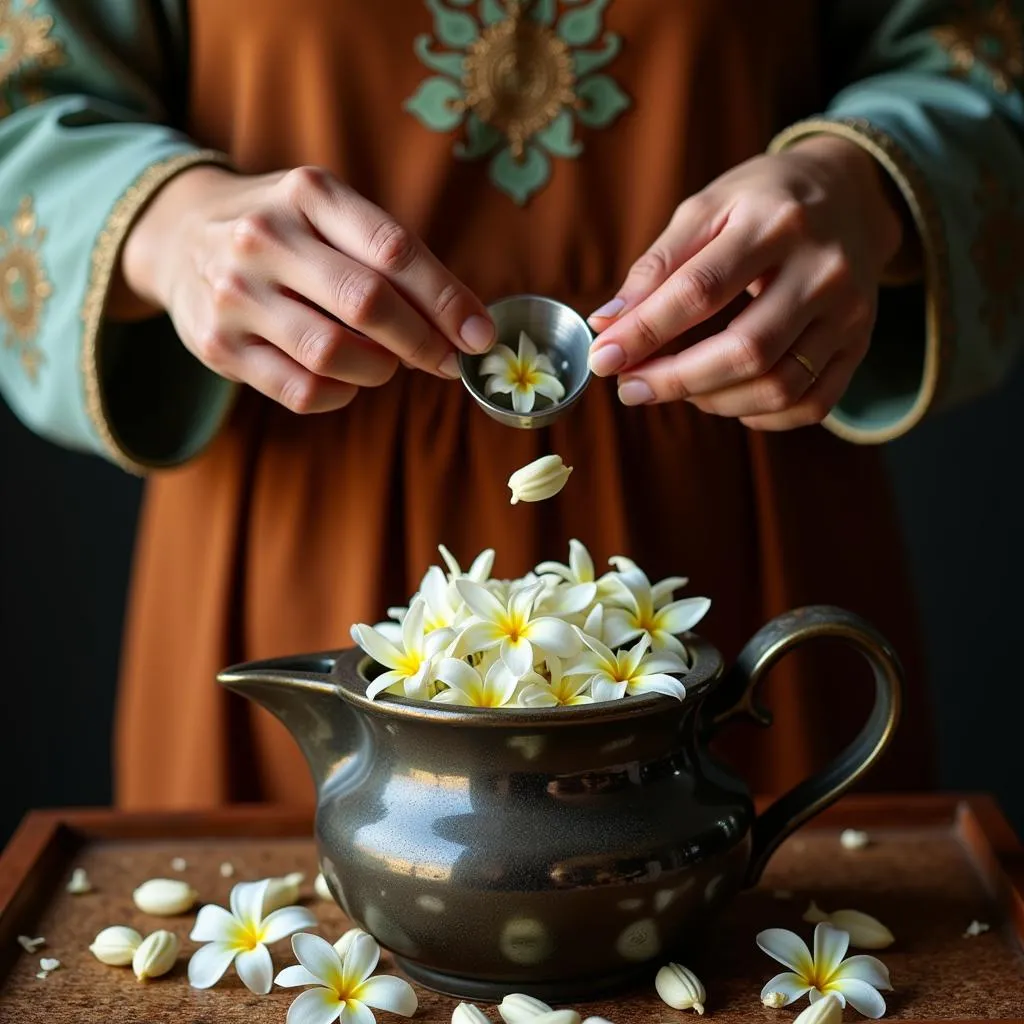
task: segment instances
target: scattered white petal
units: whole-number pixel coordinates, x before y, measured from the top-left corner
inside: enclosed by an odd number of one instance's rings
[[[870,838],[867,832],[853,829],[845,829],[840,836],[840,843],[843,848],[847,850],[862,850],[870,844]]]
[[[787,1005],[787,999],[785,993],[778,991],[772,991],[762,994],[762,1004],[768,1008],[781,1008]]]
[[[843,1017],[843,1004],[838,996],[830,993],[823,998],[813,1002],[796,1017],[792,1024],[841,1024]]]
[[[72,873],[71,877],[66,886],[66,891],[72,894],[77,895],[85,894],[92,891],[92,885],[84,868],[75,868]]]
[[[538,1017],[552,1012],[552,1007],[538,999],[525,994],[517,993],[512,993],[505,996],[498,1007],[499,1014],[507,1024],[526,1024]]]
[[[802,917],[804,921],[815,924],[825,922],[849,935],[850,945],[856,948],[874,950],[888,948],[895,940],[894,936],[885,925],[875,918],[865,913],[851,909],[838,910],[830,914],[825,912],[813,900]]]
[[[325,877],[323,873],[318,873],[314,883],[314,893],[321,899],[333,902],[333,897],[329,888]]]
[[[40,968],[44,971],[51,972],[61,968],[61,960],[54,958],[43,958],[39,960]]]
[[[230,862],[222,862],[219,868],[219,873],[222,878],[230,878],[234,876],[235,872],[234,865]]]
[[[45,938],[41,937],[33,938],[23,935],[19,935],[16,940],[22,948],[29,953],[33,953],[41,946],[45,944]]]
[[[40,971],[35,975],[37,979],[44,980],[49,977],[50,972],[44,971]]]
[[[182,872],[186,870],[188,866],[187,861],[183,858],[181,856],[172,858],[170,865],[172,869],[177,872]]]
[[[965,938],[976,937],[990,930],[990,925],[973,919],[962,936]]]

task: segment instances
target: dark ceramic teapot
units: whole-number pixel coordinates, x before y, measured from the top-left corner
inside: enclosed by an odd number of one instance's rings
[[[409,976],[431,988],[463,997],[488,999],[516,990],[551,1000],[590,998],[628,983],[706,937],[707,929],[738,890],[756,883],[770,854],[787,835],[849,788],[876,760],[891,738],[899,713],[902,677],[897,659],[883,638],[860,618],[839,609],[813,606],[780,616],[755,635],[727,675],[718,650],[697,635],[685,638],[693,660],[683,703],[659,694],[571,708],[491,710],[364,696],[371,660],[357,650],[285,658],[231,668],[219,676],[220,683],[268,708],[288,727],[305,753],[317,786],[316,834],[324,876],[346,914],[394,953]],[[830,765],[756,816],[747,787],[707,754],[706,743],[722,724],[740,714],[770,725],[770,716],[754,701],[759,681],[772,664],[799,643],[823,636],[844,639],[862,653],[874,673],[876,703],[861,733]]]

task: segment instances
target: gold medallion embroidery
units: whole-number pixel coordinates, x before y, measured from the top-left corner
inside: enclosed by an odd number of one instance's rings
[[[1009,340],[1010,319],[1022,311],[1022,286],[1020,269],[1024,264],[1024,216],[1014,191],[989,169],[983,168],[975,197],[980,213],[980,222],[971,250],[971,258],[977,268],[982,294],[979,313],[992,340],[998,347]]]
[[[37,79],[39,71],[61,65],[65,60],[62,44],[51,36],[55,21],[52,17],[35,15],[32,11],[38,0],[0,0],[0,117],[9,113],[11,106],[5,94],[5,86],[18,72],[30,79]],[[21,91],[31,103],[39,100],[41,91],[36,80],[28,89],[23,82]]]
[[[445,133],[461,128],[464,136],[455,142],[454,153],[461,160],[489,159],[488,174],[492,183],[518,204],[524,204],[547,185],[553,173],[552,158],[574,160],[583,153],[583,141],[577,137],[578,126],[591,130],[608,128],[632,102],[615,79],[604,71],[621,52],[622,38],[604,28],[604,12],[612,0],[424,0],[434,17],[434,33],[416,36],[414,52],[432,73],[403,104],[428,130]]]
[[[1009,93],[1015,80],[1024,76],[1024,29],[1014,13],[1008,0],[996,0],[984,9],[978,9],[977,1],[964,0],[960,17],[948,24],[936,28],[932,34],[949,55],[953,75],[964,78],[977,67],[987,71],[996,90],[1001,93]]]
[[[523,18],[523,7],[517,5],[508,19],[485,30],[467,52],[463,72],[464,99],[452,106],[474,112],[481,122],[492,126],[508,139],[513,157],[521,159],[526,140],[549,125],[564,107],[576,109],[581,104],[576,95],[572,54],[567,44],[548,27]]]
[[[38,225],[31,197],[22,199],[9,227],[0,226],[0,331],[3,335],[4,347],[18,352],[25,373],[32,382],[36,381],[39,368],[46,358],[36,344],[43,308],[53,291],[41,260],[41,248],[46,236],[45,230]]]

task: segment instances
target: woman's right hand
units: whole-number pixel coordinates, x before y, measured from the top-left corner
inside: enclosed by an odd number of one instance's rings
[[[459,377],[456,349],[480,353],[492,345],[495,330],[483,304],[429,252],[423,242],[380,209],[320,169],[307,167],[262,176],[241,176],[216,167],[198,166],[180,174],[161,189],[130,231],[121,260],[122,292],[169,314],[183,343],[202,362],[221,376],[247,384],[297,413],[321,412],[347,406],[360,387],[378,386],[390,380],[400,362],[448,379]]]

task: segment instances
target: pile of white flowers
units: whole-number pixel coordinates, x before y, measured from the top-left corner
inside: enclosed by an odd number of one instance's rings
[[[596,579],[593,560],[582,543],[572,540],[568,564],[543,562],[529,575],[517,580],[491,580],[495,552],[489,549],[480,554],[465,573],[445,547],[438,548],[448,568],[430,567],[408,607],[388,609],[389,622],[352,626],[351,638],[385,670],[370,682],[366,692],[370,699],[384,692],[422,701],[493,708],[574,706],[657,692],[682,700],[687,692],[679,677],[689,670],[689,655],[680,637],[702,620],[711,604],[704,596],[675,600],[674,593],[688,583],[684,577],[671,577],[654,584],[632,560],[619,556],[610,559],[613,570]]]

